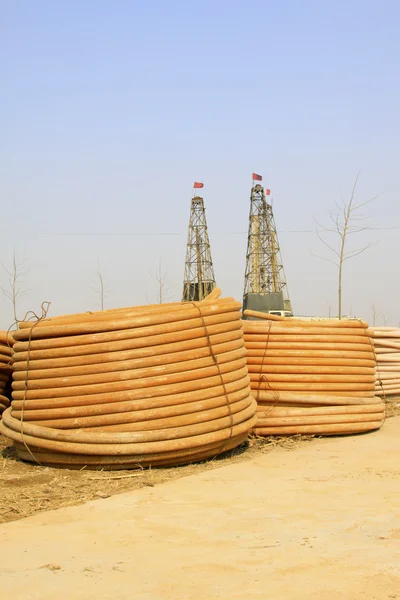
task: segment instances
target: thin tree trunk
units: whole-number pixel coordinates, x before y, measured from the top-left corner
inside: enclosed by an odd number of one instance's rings
[[[372,243],[369,243],[363,247],[358,248],[346,252],[347,242],[348,237],[353,234],[358,233],[370,228],[368,225],[357,224],[365,218],[358,213],[355,215],[358,210],[376,198],[354,205],[355,192],[359,175],[357,175],[354,183],[350,200],[347,204],[342,200],[342,205],[336,204],[339,212],[328,211],[330,216],[331,226],[320,225],[317,220],[317,224],[321,229],[316,231],[319,239],[333,254],[333,258],[320,257],[334,264],[338,270],[338,287],[337,291],[338,305],[338,317],[340,321],[343,316],[342,290],[343,274],[343,267],[345,261],[362,253],[370,247]],[[339,237],[339,243],[337,247],[324,239],[321,235],[320,230],[329,233],[337,233]],[[374,309],[374,320],[377,315]]]

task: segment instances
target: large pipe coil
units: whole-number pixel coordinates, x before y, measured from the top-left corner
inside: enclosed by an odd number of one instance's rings
[[[253,319],[244,321],[244,339],[247,350],[247,363],[252,393],[257,402],[257,422],[254,432],[260,436],[302,434],[331,435],[357,433],[379,428],[385,419],[385,404],[376,395],[376,380],[377,374],[375,349],[367,323],[359,320],[324,320],[308,321],[265,314],[246,310],[245,315]],[[389,386],[395,385],[392,370],[386,376],[381,374]]]
[[[371,327],[373,341],[375,348],[377,364],[376,394],[382,398],[389,397],[387,398],[400,397],[400,328],[390,327]]]
[[[135,468],[143,466],[177,465],[208,458],[230,449],[243,442],[256,422],[256,403],[251,395],[239,303],[229,298],[220,299],[218,290],[204,301],[139,307],[42,319],[36,322],[22,322],[14,335],[13,360],[12,406],[5,411],[0,429],[13,442],[21,459],[42,464],[74,468]]]

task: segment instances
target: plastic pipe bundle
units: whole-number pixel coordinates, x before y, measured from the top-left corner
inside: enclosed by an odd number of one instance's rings
[[[383,422],[385,414],[385,406],[381,399],[375,396],[376,362],[373,345],[365,322],[353,320],[336,320],[306,321],[276,317],[246,310],[245,316],[262,318],[244,321],[244,340],[248,352],[247,361],[252,392],[257,401],[257,424],[254,431],[259,435],[322,434],[327,435],[356,433],[379,428]]]
[[[376,394],[382,397],[387,397],[400,396],[400,328],[388,327],[371,327],[377,362],[377,369]]]
[[[256,421],[255,412],[256,404],[250,393],[239,304],[231,299],[216,299],[212,297],[202,302],[139,307],[46,319],[35,323],[22,323],[15,334],[12,406],[4,412],[0,430],[13,441],[21,458],[43,464],[76,468],[132,468],[149,465],[174,465],[192,462],[216,455],[243,443]]]
[[[11,404],[8,395],[8,383],[10,379],[12,371],[12,337],[10,333],[5,331],[0,331],[0,419],[4,410]]]

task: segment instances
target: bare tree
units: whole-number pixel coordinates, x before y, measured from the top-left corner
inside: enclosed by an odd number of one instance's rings
[[[12,265],[9,270],[2,262],[2,266],[8,277],[8,285],[0,287],[5,297],[11,302],[13,311],[14,323],[18,324],[18,306],[20,298],[29,291],[29,290],[22,287],[24,283],[24,279],[29,272],[29,268],[27,265],[27,259],[19,261],[17,258],[16,250],[14,247],[13,252]]]
[[[378,320],[381,319],[385,327],[387,326],[387,317],[386,313],[378,312],[375,305],[372,305],[372,323],[374,327],[376,325]]]
[[[157,303],[163,303],[170,298],[171,294],[171,287],[169,283],[169,271],[164,271],[162,267],[162,262],[160,258],[158,267],[154,275],[152,275],[153,279],[157,282]]]
[[[332,262],[338,270],[338,318],[342,319],[342,291],[343,269],[344,263],[362,253],[374,244],[370,242],[363,246],[347,250],[347,244],[349,237],[373,228],[369,225],[362,225],[366,218],[358,211],[362,208],[377,198],[377,196],[367,201],[355,204],[355,193],[359,177],[358,173],[353,186],[350,201],[346,202],[342,197],[341,203],[336,202],[336,211],[328,210],[330,224],[323,225],[316,221],[318,227],[316,231],[318,238],[329,251],[333,254],[333,258],[315,255],[319,258]],[[328,242],[324,237],[327,234],[334,234],[338,240],[336,244]]]
[[[98,280],[98,288],[94,288],[95,293],[99,295],[101,310],[104,310],[105,300],[105,298],[110,289],[110,285],[105,283],[102,271],[99,262],[96,271],[97,276]]]
[[[376,325],[376,321],[379,316],[380,312],[379,314],[377,311],[375,303],[373,306],[372,304],[372,325],[374,326]]]

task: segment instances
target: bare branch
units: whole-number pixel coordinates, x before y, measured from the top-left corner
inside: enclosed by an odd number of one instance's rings
[[[317,236],[320,240],[328,249],[334,253],[340,258],[340,255],[338,251],[325,241],[317,230],[317,232],[316,230]]]
[[[353,207],[353,210],[357,210],[362,207],[369,204],[381,196],[381,194],[377,194],[377,195],[370,199]]]
[[[354,183],[351,195],[351,197],[350,201],[348,205],[348,211],[350,215],[350,213],[353,207],[353,203],[355,195],[356,188],[358,183],[359,175],[360,177],[360,172],[359,172],[356,177]]]
[[[336,262],[332,259],[326,258],[328,257],[321,256],[316,254],[311,251],[310,250],[311,255],[319,259],[327,261],[332,263],[337,267],[339,266],[337,262]]]
[[[326,232],[329,232],[336,233],[336,229],[331,229],[322,225],[321,224],[314,216],[314,220],[318,227],[322,229]]]
[[[365,231],[374,229],[369,225],[366,226],[362,227],[356,226],[352,226],[348,227],[348,234],[359,233]]]
[[[336,200],[335,201],[335,205],[338,210],[339,211],[341,212],[343,208],[344,202],[344,200],[342,196],[341,197],[342,204],[338,204],[340,203]]]
[[[377,242],[373,243],[374,242],[371,242],[362,248],[357,250],[351,251],[343,256],[343,262],[348,259],[353,258],[364,252],[373,246],[377,244]]]

